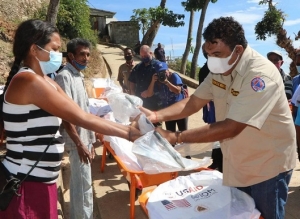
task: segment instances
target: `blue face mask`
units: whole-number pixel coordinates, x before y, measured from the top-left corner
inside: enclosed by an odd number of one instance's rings
[[[88,66],[84,65],[83,65],[79,63],[74,59],[75,60],[72,60],[74,66],[81,71],[82,70],[83,70]]]
[[[150,62],[151,60],[149,56],[147,57],[142,58],[142,62],[146,64]]]
[[[49,53],[50,59],[49,61],[40,61],[36,56],[36,58],[39,62],[39,64],[44,75],[48,75],[47,74],[56,72],[58,70],[62,63],[62,53],[58,52],[50,51],[50,52],[42,48],[37,45],[39,48],[48,53]]]

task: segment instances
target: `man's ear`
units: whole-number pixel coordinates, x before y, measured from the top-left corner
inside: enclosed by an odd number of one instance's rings
[[[235,48],[236,54],[240,56],[244,51],[244,47],[241,45],[236,45],[236,50]]]
[[[281,63],[281,67],[283,65],[284,61],[282,59]]]
[[[69,59],[69,60],[73,60],[74,58],[74,54],[70,52],[68,52],[67,55]]]

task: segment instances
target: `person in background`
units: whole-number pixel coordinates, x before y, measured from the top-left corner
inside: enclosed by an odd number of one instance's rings
[[[289,100],[292,98],[293,94],[293,84],[291,76],[290,76],[286,74],[285,73],[281,67],[283,64],[284,63],[282,55],[279,51],[272,51],[267,54],[267,58],[274,64],[279,71],[283,81],[285,87],[285,91],[287,99]]]
[[[297,49],[295,52],[295,58],[294,62],[296,66],[298,73],[293,79],[293,90],[294,96],[293,94],[293,99],[298,98],[298,94],[295,94],[297,89],[298,89],[300,82],[300,49]],[[294,119],[295,119],[297,115],[298,105],[299,104],[295,104],[292,100],[291,105],[292,103],[292,110]]]
[[[278,73],[278,69],[269,61],[249,46],[246,39],[243,27],[231,17],[220,17],[210,22],[203,32],[205,43],[205,50],[208,56],[207,66],[211,72],[190,97],[161,110],[153,112],[141,107],[141,109],[147,116],[150,121],[166,121],[184,118],[197,112],[211,100],[215,103],[216,122],[201,127],[180,132],[172,132],[159,128],[155,129],[172,144],[176,143],[199,143],[220,141],[223,155],[223,185],[235,187],[245,192],[253,198],[256,206],[264,219],[285,219],[285,207],[288,195],[288,187],[293,171],[296,165],[296,135],[291,112],[287,103],[282,77]]]
[[[182,81],[178,74],[170,71],[167,64],[162,62],[155,66],[156,74],[152,75],[152,80],[147,90],[149,97],[156,95],[160,100],[161,108],[165,108],[172,105],[177,102],[181,101],[185,98],[182,89],[183,82]],[[184,118],[182,119],[169,121],[165,121],[166,129],[175,132],[176,130],[176,124],[179,131],[187,130],[188,118]],[[159,78],[158,74],[162,75]]]
[[[140,50],[140,54],[142,61],[135,66],[132,71],[129,77],[130,85],[130,92],[131,94],[141,98],[143,101],[143,107],[144,107],[151,110],[157,110],[161,107],[159,104],[159,97],[158,99],[155,95],[153,96],[148,96],[148,94],[147,90],[152,80],[152,76],[156,73],[155,66],[159,64],[160,62],[154,59],[153,58],[151,49],[147,45],[143,45]]]
[[[295,53],[295,58],[294,62],[296,66],[298,73],[295,77],[294,75],[293,82],[293,93],[295,92],[298,87],[300,83],[300,49],[298,49],[295,51],[296,55]]]
[[[214,142],[212,150],[211,159],[212,157],[212,164],[207,168],[214,169],[215,169],[221,172],[223,171],[223,157],[219,142],[217,141],[218,142]],[[211,101],[210,102],[206,104],[203,108],[203,121],[208,124],[211,124],[216,122],[215,113],[215,108],[214,103],[215,102]],[[204,65],[201,68],[199,72],[199,86],[203,82],[210,72],[207,65],[207,60]],[[202,47],[203,56],[207,59],[207,54],[204,49],[204,43]]]
[[[21,179],[27,174],[31,167],[40,157],[49,144],[48,149],[41,160],[20,186],[17,192],[19,195],[14,196],[6,210],[0,212],[0,218],[10,219],[25,218],[57,219],[57,190],[56,183],[59,173],[64,150],[64,145],[59,130],[61,120],[67,121],[77,126],[103,134],[122,137],[132,141],[141,136],[140,131],[133,127],[123,125],[105,120],[84,111],[70,98],[63,91],[57,83],[49,78],[47,74],[58,70],[62,62],[62,55],[59,51],[61,47],[61,40],[57,28],[50,23],[39,20],[28,20],[23,22],[18,26],[14,38],[13,49],[14,61],[10,70],[1,100],[1,115],[4,122],[4,128],[7,136],[6,140],[7,152],[4,159],[3,164],[14,177]],[[85,154],[87,160],[89,154]]]
[[[161,43],[158,43],[157,47],[154,51],[155,58],[161,62],[166,62],[165,53],[164,48],[162,48]]]
[[[67,122],[63,121],[63,124],[60,130],[65,142],[65,148],[68,153],[69,157],[71,173],[70,176],[70,218],[79,219],[89,219],[93,218],[93,196],[91,170],[91,162],[94,157],[94,151],[93,144],[96,140],[95,137],[95,133],[82,127],[73,125]],[[84,83],[84,76],[82,72],[87,66],[90,56],[90,51],[91,45],[87,40],[79,38],[71,39],[67,44],[67,63],[60,71],[55,78],[55,81],[61,88],[73,101],[77,103],[79,107],[87,113],[89,113],[89,102]]]
[[[124,49],[124,53],[125,63],[120,66],[119,69],[117,80],[118,80],[120,85],[122,88],[124,93],[126,93],[130,94],[130,83],[128,80],[132,70],[136,64],[135,63],[133,60],[133,54],[131,49],[127,47],[127,48]]]

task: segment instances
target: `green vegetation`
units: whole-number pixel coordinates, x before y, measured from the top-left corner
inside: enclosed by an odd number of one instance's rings
[[[259,40],[266,40],[266,37],[270,37],[273,35],[277,35],[277,34],[281,28],[282,28],[285,16],[281,9],[277,9],[275,5],[269,4],[269,9],[266,11],[262,20],[256,24],[255,28],[256,38]],[[269,3],[268,1],[262,1],[258,4],[264,4]]]
[[[78,37],[84,38],[88,40],[95,45],[97,42],[97,36],[91,28],[90,17],[90,11],[86,0],[61,0],[60,3],[57,19],[57,26],[60,31],[62,36],[72,39]]]
[[[181,67],[182,57],[178,57],[171,61],[168,61],[168,64],[169,68],[170,68],[177,72],[181,73]],[[190,76],[191,72],[191,63],[192,65],[191,61],[187,61],[186,68],[186,70],[185,75]],[[197,65],[196,72],[197,72],[196,77],[195,79],[198,80],[199,76],[200,67],[198,66]]]
[[[57,22],[56,24],[60,32],[61,36],[65,37],[70,39],[78,37],[87,39],[95,46],[98,40],[97,36],[94,32],[91,27],[90,16],[90,12],[89,7],[86,0],[61,0],[60,2],[58,14],[57,18]],[[48,4],[44,4],[40,9],[35,12],[34,17],[40,19],[45,20],[47,12]]]
[[[143,44],[151,46],[155,37],[160,26],[160,25],[172,27],[176,27],[183,26],[184,24],[184,14],[177,14],[172,11],[164,7],[166,0],[165,1],[161,1],[161,5],[157,7],[144,8],[138,9],[134,9],[133,12],[134,13],[131,17],[131,21],[137,21],[140,28],[143,34],[143,38],[141,44]]]

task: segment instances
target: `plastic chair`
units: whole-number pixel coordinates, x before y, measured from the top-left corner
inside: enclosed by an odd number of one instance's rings
[[[141,190],[146,187],[158,185],[162,183],[175,178],[178,176],[178,172],[165,173],[157,174],[150,174],[152,175],[147,174],[143,171],[134,171],[127,168],[119,157],[115,154],[114,150],[110,147],[110,143],[106,141],[103,141],[103,135],[99,134],[96,134],[96,138],[100,140],[103,144],[103,151],[102,155],[101,168],[100,167],[101,172],[104,172],[106,160],[106,153],[109,151],[114,158],[120,169],[123,175],[130,184],[130,219],[134,219],[135,212],[135,208],[136,190],[137,189]]]

